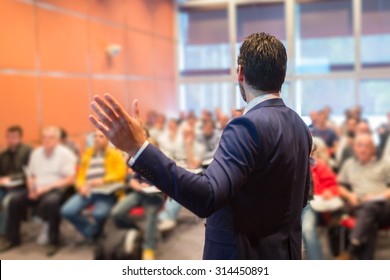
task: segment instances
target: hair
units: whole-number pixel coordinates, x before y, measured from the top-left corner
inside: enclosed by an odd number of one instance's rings
[[[61,138],[61,132],[60,128],[53,126],[49,126],[45,128],[44,128],[42,132],[44,134],[48,132],[51,133],[56,136],[59,141]]]
[[[23,135],[23,129],[18,125],[14,125],[7,128],[7,130],[8,133],[18,133],[21,138]]]
[[[269,92],[279,92],[285,79],[287,64],[287,57],[286,50],[280,40],[273,36],[262,32],[263,33],[255,33],[245,38],[243,43],[240,49],[240,53],[237,60],[238,64],[242,66],[245,79],[248,84],[254,89]]]
[[[61,141],[65,141],[67,139],[68,135],[67,131],[63,128],[60,128],[60,135],[61,133],[60,137]]]

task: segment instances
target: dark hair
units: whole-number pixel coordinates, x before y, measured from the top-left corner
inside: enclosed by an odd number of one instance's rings
[[[8,127],[7,132],[10,133],[18,133],[20,137],[23,136],[23,130],[20,126],[16,125]]]
[[[280,91],[285,79],[287,64],[287,57],[286,50],[282,43],[274,36],[261,32],[263,33],[255,33],[245,38],[243,43],[240,49],[240,53],[237,60],[238,64],[242,66],[244,75],[247,83],[255,89],[270,92]]]
[[[60,128],[60,138],[63,142],[64,141],[67,139],[68,135],[67,131],[63,128]]]

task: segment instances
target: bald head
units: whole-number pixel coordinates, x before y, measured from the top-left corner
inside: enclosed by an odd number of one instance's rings
[[[359,133],[361,134],[357,134],[354,140],[354,144],[353,146],[355,155],[360,162],[365,163],[369,162],[374,156],[375,154],[375,147],[372,135],[369,133]]]

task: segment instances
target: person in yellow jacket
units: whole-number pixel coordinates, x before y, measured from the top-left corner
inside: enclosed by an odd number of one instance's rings
[[[72,196],[63,206],[61,210],[62,216],[73,224],[78,231],[88,240],[92,241],[99,237],[103,229],[104,224],[112,208],[116,201],[116,191],[124,185],[127,168],[123,157],[120,151],[109,146],[109,141],[100,131],[96,130],[94,134],[94,145],[85,152],[81,160],[76,182],[77,193]],[[83,210],[92,205],[94,206],[92,214],[93,222],[82,214]]]

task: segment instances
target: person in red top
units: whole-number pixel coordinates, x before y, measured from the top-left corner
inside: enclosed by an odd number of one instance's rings
[[[317,158],[313,164],[311,164],[310,169],[312,174],[312,178],[314,187],[314,195],[318,195],[322,196],[324,200],[330,199],[336,196],[339,196],[339,189],[337,183],[337,179],[335,174],[329,166],[321,159]]]
[[[333,198],[339,196],[339,193],[336,176],[327,163],[328,157],[327,158],[326,146],[322,139],[313,136],[313,144],[312,155],[310,164],[311,176],[311,190],[309,199],[312,200],[314,196],[320,196],[324,201],[328,201]],[[319,237],[316,227],[320,218],[319,213],[315,211],[309,202],[302,212],[302,234],[308,259],[315,260],[323,259],[323,255]]]

